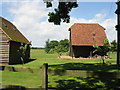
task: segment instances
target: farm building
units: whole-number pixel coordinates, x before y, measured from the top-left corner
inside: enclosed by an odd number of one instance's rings
[[[81,57],[87,57],[92,56],[93,53],[92,53],[94,50],[93,45],[97,45],[101,47],[103,47],[104,43],[104,40],[107,38],[104,30],[106,29],[104,28],[98,24],[81,23],[76,23],[69,28],[70,34],[70,56],[78,58]]]
[[[24,63],[29,61],[30,55],[30,47],[31,43],[27,40],[13,24],[7,20],[1,17],[0,18],[0,64],[19,64],[24,62]]]

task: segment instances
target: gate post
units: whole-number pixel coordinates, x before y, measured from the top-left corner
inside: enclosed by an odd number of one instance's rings
[[[48,68],[48,63],[44,63],[42,67],[42,88],[43,90],[47,90],[48,88],[48,76],[47,72]]]

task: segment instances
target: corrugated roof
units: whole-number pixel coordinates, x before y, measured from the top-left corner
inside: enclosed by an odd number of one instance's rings
[[[71,37],[70,35],[71,39],[71,44],[75,46],[91,46],[96,45],[103,46],[104,44],[104,40],[107,38],[104,30],[106,29],[101,26],[102,25],[97,24],[83,23],[76,23],[70,27],[69,31],[71,32]]]
[[[20,42],[30,44],[30,43],[22,33],[10,22],[7,20],[1,17],[0,18],[0,26],[1,28],[6,34],[10,39],[12,41]]]

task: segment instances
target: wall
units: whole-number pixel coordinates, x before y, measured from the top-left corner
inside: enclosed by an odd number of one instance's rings
[[[5,33],[0,29],[0,64],[8,64],[9,60],[9,42],[8,44],[9,39]]]

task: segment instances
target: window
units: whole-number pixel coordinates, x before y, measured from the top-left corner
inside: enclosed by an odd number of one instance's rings
[[[96,37],[96,34],[93,34],[93,37]]]
[[[7,27],[6,23],[3,22],[3,24],[6,28]]]

